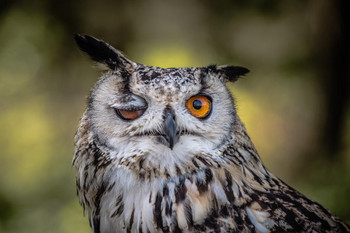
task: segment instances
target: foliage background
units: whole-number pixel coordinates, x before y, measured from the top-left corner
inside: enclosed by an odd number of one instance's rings
[[[145,64],[165,67],[174,66],[202,66],[212,64],[233,64],[248,67],[252,72],[245,78],[229,86],[236,99],[238,110],[264,162],[270,170],[309,197],[321,203],[343,219],[350,221],[350,152],[349,69],[349,22],[344,1],[319,0],[293,1],[261,0],[223,0],[211,1],[187,0],[167,1],[155,0],[143,1],[111,0],[95,1],[43,0],[25,1],[1,0],[0,5],[0,225],[0,232],[91,232],[75,195],[74,171],[71,165],[73,150],[73,138],[79,118],[83,112],[87,94],[101,72],[91,68],[91,63],[76,47],[72,38],[73,33],[85,33],[103,39],[123,51],[132,59]]]

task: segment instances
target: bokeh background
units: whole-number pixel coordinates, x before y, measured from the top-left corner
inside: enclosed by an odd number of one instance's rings
[[[177,66],[203,66],[211,64],[233,64],[248,67],[251,71],[247,76],[229,87],[236,99],[238,110],[266,166],[289,184],[323,205],[349,223],[350,217],[350,142],[349,73],[349,16],[345,0],[297,0],[291,1],[269,0],[181,0],[173,1],[151,0],[147,1],[85,0],[36,0],[30,1],[0,0],[0,222],[0,232],[68,232],[92,232],[75,195],[75,175],[71,163],[73,152],[73,137],[86,103],[86,97],[100,73],[75,45],[73,39],[73,33],[89,34],[106,41],[123,51],[128,57],[137,62],[164,67]]]

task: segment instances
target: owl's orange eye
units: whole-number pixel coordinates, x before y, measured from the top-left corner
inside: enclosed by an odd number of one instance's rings
[[[144,113],[145,109],[138,110],[132,111],[134,110],[127,110],[115,109],[117,114],[121,117],[120,118],[124,119],[125,120],[133,120],[139,117]]]
[[[201,95],[197,95],[199,96],[194,96],[187,100],[186,105],[187,110],[188,108],[189,113],[196,117],[197,118],[202,119],[206,117],[210,114],[211,108],[211,101],[207,96]]]

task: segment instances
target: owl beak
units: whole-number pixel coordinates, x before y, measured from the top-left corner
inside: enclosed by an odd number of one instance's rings
[[[174,145],[178,142],[179,137],[180,136],[176,134],[176,124],[175,115],[174,111],[170,109],[166,109],[164,112],[164,129],[165,139],[167,142],[170,149],[173,149]]]

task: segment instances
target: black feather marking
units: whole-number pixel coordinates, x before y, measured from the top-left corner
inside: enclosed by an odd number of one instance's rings
[[[261,178],[257,175],[256,174],[253,170],[248,167],[245,168],[252,174],[254,180],[260,184],[261,185],[263,185],[263,182]]]
[[[142,220],[140,225],[139,226],[139,230],[138,228],[139,233],[143,233],[142,226]],[[141,215],[141,221],[142,219],[142,213]]]
[[[201,180],[197,178],[196,183],[196,184],[199,194],[201,194],[207,191],[208,191],[208,184],[204,181]]]
[[[176,233],[182,233],[182,230],[179,228],[178,223],[176,217],[174,220],[174,224],[175,226],[173,232]]]
[[[141,170],[143,168],[143,164],[145,160],[145,159],[146,158],[142,157],[139,162],[139,169]]]
[[[91,59],[97,62],[106,64],[110,69],[115,70],[121,65],[121,57],[117,50],[103,41],[87,35],[83,35],[75,34],[74,37],[75,40],[80,49],[86,53],[91,57]]]
[[[209,183],[211,182],[213,177],[212,173],[210,169],[206,169],[205,172],[205,180],[201,180],[197,178],[196,182],[197,188],[200,194],[201,194],[207,191],[209,187]]]
[[[175,165],[176,171],[176,173],[179,177],[182,173],[180,168],[179,168],[177,164]]]
[[[93,215],[93,227],[94,233],[100,233],[100,217],[99,215],[95,215],[94,217]]]
[[[169,174],[167,169],[165,167],[164,174],[168,179],[170,176],[170,174]]]
[[[226,205],[224,206],[220,209],[220,215],[224,217],[228,217],[229,215],[228,209]]]
[[[122,214],[124,210],[123,197],[123,195],[118,195],[116,202],[116,206],[117,208],[111,216],[112,217],[118,216]]]
[[[184,210],[187,222],[187,223],[189,226],[193,226],[193,222],[192,209],[191,205],[187,202],[185,202],[184,205]]]
[[[163,197],[165,197],[169,196],[169,190],[166,184],[163,189]]]
[[[224,191],[230,203],[233,203],[235,198],[234,197],[232,187],[232,177],[230,173],[226,170],[225,171],[226,181],[226,185],[224,187]]]
[[[197,168],[201,168],[200,167],[196,161],[197,160],[193,159],[192,160],[193,165]]]
[[[205,171],[206,177],[206,182],[209,183],[212,181],[213,177],[212,171],[210,169],[206,169]]]
[[[207,159],[197,156],[196,158],[201,161],[204,165],[208,166],[208,167],[212,165]]]
[[[220,231],[220,230],[219,226],[217,222],[218,214],[216,211],[216,210],[213,209],[207,217],[204,222],[204,223],[208,228],[213,229],[215,233],[219,233]]]
[[[114,182],[108,186],[107,192],[110,192],[115,185],[115,182]]]
[[[135,208],[134,206],[130,217],[129,225],[127,229],[127,232],[130,233],[131,231],[134,220],[134,216]]]
[[[149,197],[149,203],[151,203],[152,199],[152,192],[151,190]]]
[[[99,209],[101,200],[104,194],[105,194],[106,186],[103,182],[102,184],[98,190],[97,194],[96,195],[94,205],[95,203],[96,209]]]
[[[162,219],[162,213],[161,208],[162,198],[160,193],[157,193],[155,203],[153,215],[154,215],[154,220],[156,221],[157,227],[158,228],[162,229],[163,224],[161,223],[163,222]]]
[[[180,177],[179,183],[175,191],[175,200],[176,204],[177,204],[183,201],[186,197],[187,189],[185,185],[185,179],[182,177]]]
[[[100,203],[102,198],[104,194],[106,189],[106,186],[103,182],[102,184],[96,195],[96,197],[94,203],[96,210],[93,217],[93,224],[94,232],[96,233],[100,233]]]
[[[172,210],[173,202],[166,202],[165,210],[165,214],[168,216],[171,216],[172,212]]]
[[[105,194],[106,186],[103,182],[96,195],[96,197],[94,203],[96,210],[96,211],[93,218],[94,231],[95,233],[99,233],[100,231],[100,203],[103,196]]]

